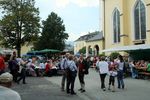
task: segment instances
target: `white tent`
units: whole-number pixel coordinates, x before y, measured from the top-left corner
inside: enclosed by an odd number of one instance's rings
[[[103,50],[100,52],[109,52],[122,51],[130,51],[139,50],[143,50],[150,49],[150,44],[144,44],[140,45],[135,45],[125,46],[121,46],[108,49]]]

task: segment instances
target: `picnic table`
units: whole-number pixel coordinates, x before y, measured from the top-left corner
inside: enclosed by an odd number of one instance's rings
[[[135,67],[138,72],[138,75],[140,78],[144,78],[145,80],[145,77],[150,77],[150,71],[147,71],[147,67]]]

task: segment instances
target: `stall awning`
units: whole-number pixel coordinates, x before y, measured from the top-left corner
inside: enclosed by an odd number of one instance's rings
[[[103,50],[100,52],[110,52],[123,51],[130,51],[139,50],[143,50],[150,49],[150,44],[144,44],[140,45],[135,45],[125,46],[121,46],[108,49]]]

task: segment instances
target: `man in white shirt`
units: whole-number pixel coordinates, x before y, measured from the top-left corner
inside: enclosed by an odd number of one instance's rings
[[[101,83],[101,90],[102,88],[104,92],[106,90],[105,85],[105,78],[109,70],[108,68],[109,64],[105,61],[105,57],[101,57],[101,61],[97,61],[96,66],[98,67],[100,75]]]

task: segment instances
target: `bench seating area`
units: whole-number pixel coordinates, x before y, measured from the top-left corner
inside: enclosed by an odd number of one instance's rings
[[[144,72],[139,72],[138,74],[139,78],[146,79],[150,79],[150,72],[146,72],[142,71]]]

